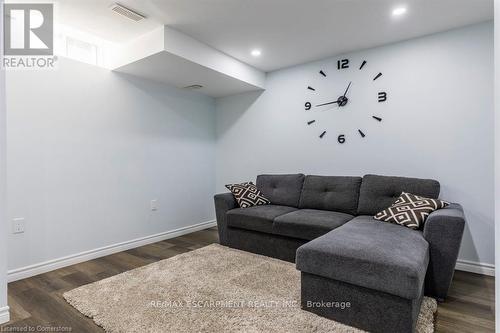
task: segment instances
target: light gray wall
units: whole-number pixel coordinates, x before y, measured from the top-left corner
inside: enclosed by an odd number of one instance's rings
[[[500,310],[500,90],[498,89],[500,86],[500,0],[495,0],[495,19],[494,23],[495,35],[495,112],[495,193],[495,261],[496,272],[495,287],[495,300],[496,304],[495,308],[496,314],[496,332],[500,332]]]
[[[67,59],[60,59],[58,71],[17,71],[7,73],[8,177],[8,218],[26,217],[26,232],[22,234],[9,234],[9,270],[109,245],[204,222],[214,219],[212,196],[214,191],[215,105],[213,98],[145,81]],[[158,199],[159,211],[150,211],[150,199]]]
[[[5,120],[6,114],[5,91],[5,72],[0,67],[0,309],[7,306],[7,248],[6,235],[7,225],[5,209],[6,207],[5,195],[6,175],[6,149]],[[0,24],[0,51],[3,56],[3,24]],[[3,0],[0,0],[0,17],[3,17]]]
[[[371,173],[435,178],[442,183],[441,198],[463,204],[469,221],[460,255],[461,259],[494,264],[494,251],[493,88],[493,26],[490,22],[413,40],[345,55],[355,65],[366,59],[368,63],[362,72],[355,68],[339,73],[335,68],[336,62],[341,56],[278,71],[268,74],[267,89],[262,93],[249,93],[217,100],[217,120],[216,179],[218,191],[224,191],[224,184],[255,179],[258,173],[295,173],[334,175],[360,175]],[[350,94],[351,102],[344,110],[316,111],[304,111],[304,103],[309,100],[315,104],[334,100],[342,94],[349,80],[353,81]],[[390,93],[387,104],[377,104],[376,93],[382,89]],[[347,134],[347,143],[341,145],[336,142],[337,134]],[[385,75],[375,82],[371,80],[379,70]],[[373,114],[381,116],[384,122],[379,123],[370,118]],[[325,69],[329,75],[326,79],[318,74],[319,69]],[[323,129],[329,131],[323,140],[317,138]],[[358,127],[368,135],[362,140],[357,132]],[[307,126],[306,120],[317,119],[315,125]],[[305,89],[310,84],[318,91],[313,93]]]

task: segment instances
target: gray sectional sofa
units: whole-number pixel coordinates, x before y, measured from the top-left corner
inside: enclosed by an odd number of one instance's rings
[[[442,300],[446,297],[452,278],[465,224],[463,210],[459,204],[453,204],[430,215],[421,230],[413,230],[402,226],[372,219],[374,214],[390,206],[403,191],[431,198],[438,198],[441,186],[436,180],[368,175],[361,177],[307,176],[300,174],[286,175],[258,175],[256,184],[260,191],[271,201],[270,205],[239,208],[231,193],[218,194],[214,197],[220,244],[296,263],[297,269],[301,271],[301,301],[303,309],[356,327],[374,332],[410,332],[414,330],[423,294]],[[343,309],[327,306],[332,301],[350,302],[351,307]]]

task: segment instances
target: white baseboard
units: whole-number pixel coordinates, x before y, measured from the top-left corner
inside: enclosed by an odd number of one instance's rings
[[[457,260],[457,263],[455,269],[458,270],[475,273],[485,275],[491,276],[495,276],[495,267],[493,264],[481,263],[465,260]]]
[[[11,319],[10,318],[9,306],[5,306],[5,307],[0,308],[0,324],[2,324],[7,322]]]
[[[30,277],[68,266],[127,250],[168,239],[173,238],[197,231],[209,228],[216,226],[216,221],[212,220],[190,226],[140,238],[111,245],[71,255],[43,262],[15,269],[8,271],[8,282],[12,282]]]

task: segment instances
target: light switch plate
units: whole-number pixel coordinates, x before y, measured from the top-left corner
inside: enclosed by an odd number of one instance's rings
[[[150,207],[151,211],[157,211],[158,209],[158,200],[156,199],[154,199],[150,201]]]

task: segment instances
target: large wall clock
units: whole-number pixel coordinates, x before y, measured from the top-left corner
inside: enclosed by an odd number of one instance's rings
[[[367,133],[364,128],[343,129],[332,127],[332,123],[320,123],[316,116],[318,111],[347,112],[360,111],[348,108],[351,104],[351,93],[354,85],[367,84],[374,84],[383,77],[383,73],[378,71],[368,70],[368,62],[363,60],[356,64],[351,64],[350,59],[341,59],[336,62],[334,70],[329,73],[325,68],[318,71],[316,82],[318,86],[312,84],[307,86],[310,95],[304,105],[304,109],[308,114],[307,126],[314,126],[317,130],[318,139],[323,139],[330,132],[334,132],[333,134],[339,144],[343,144],[352,138],[366,139]],[[375,103],[385,103],[388,99],[388,92],[381,90],[374,90],[374,96],[364,96]],[[337,91],[331,91],[331,89],[322,89],[323,86],[320,81],[329,80],[342,81],[343,86],[341,90]],[[357,116],[369,117],[374,123],[382,123],[383,119],[380,115],[370,112],[371,108],[357,113]],[[349,77],[353,70],[365,74],[361,80],[359,75],[356,75],[356,82]],[[342,73],[347,75],[338,75]]]

